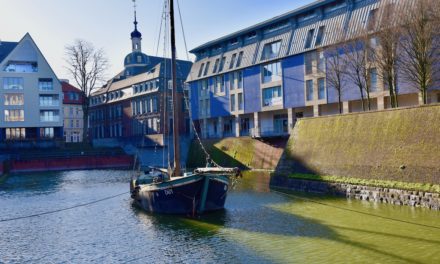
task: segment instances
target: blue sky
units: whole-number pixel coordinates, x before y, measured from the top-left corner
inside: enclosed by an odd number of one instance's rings
[[[131,50],[130,33],[133,29],[133,5],[132,0],[0,0],[0,39],[4,41],[17,41],[22,38],[25,33],[29,32],[55,71],[59,78],[69,78],[65,69],[64,56],[64,47],[79,38],[84,39],[105,50],[111,66],[108,72],[108,78],[123,69],[123,59]],[[312,0],[179,0],[189,49],[209,41],[252,25],[315,1]],[[137,0],[139,30],[143,35],[143,52],[149,55],[156,55],[156,50],[163,0]],[[183,60],[186,56],[179,28],[178,33],[178,57]],[[162,48],[159,55],[163,55]]]

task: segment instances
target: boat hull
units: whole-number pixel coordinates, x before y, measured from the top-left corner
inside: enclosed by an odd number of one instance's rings
[[[222,210],[226,200],[227,192],[229,188],[229,181],[227,176],[217,175],[192,175],[171,180],[161,183],[141,185],[132,192],[132,196],[136,204],[148,212],[166,214],[175,214],[194,215],[209,211]]]

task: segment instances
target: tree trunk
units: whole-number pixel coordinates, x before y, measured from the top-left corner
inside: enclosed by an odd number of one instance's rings
[[[87,144],[91,143],[90,142],[89,131],[89,125],[88,121],[89,115],[89,98],[85,97],[84,96],[84,100],[82,108],[83,110],[83,142]]]
[[[338,91],[338,109],[340,114],[342,114],[342,109],[341,102],[342,104],[341,99],[341,88],[339,88]]]
[[[365,111],[366,110],[365,105],[365,101],[363,93],[363,91],[364,90],[360,89],[361,98],[362,106],[362,111]]]

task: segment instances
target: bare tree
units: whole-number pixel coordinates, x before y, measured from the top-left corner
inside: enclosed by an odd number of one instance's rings
[[[398,101],[397,76],[398,71],[397,68],[399,64],[400,56],[398,51],[399,49],[401,37],[401,28],[399,27],[395,18],[395,3],[390,3],[384,6],[382,14],[382,18],[379,24],[375,37],[379,44],[378,46],[372,49],[373,63],[377,69],[378,76],[385,81],[390,93],[391,108],[395,108],[399,106]]]
[[[347,69],[347,65],[343,53],[344,51],[340,43],[330,47],[326,51],[326,72],[327,82],[331,88],[335,89],[338,95],[338,107],[339,113],[342,113],[342,100],[343,88],[345,84]]]
[[[97,49],[90,43],[84,40],[78,39],[80,40],[75,40],[73,44],[66,46],[65,51],[66,55],[65,59],[68,66],[66,68],[75,80],[82,93],[84,99],[82,105],[84,125],[83,130],[83,139],[85,142],[89,142],[88,128],[89,106],[90,97],[100,83],[105,81],[104,75],[108,67],[108,61],[103,50],[101,49]]]
[[[418,0],[413,2],[413,6],[407,8],[402,12],[403,34],[401,43],[402,55],[401,73],[404,80],[413,85],[419,90],[422,96],[422,103],[425,104],[428,102],[428,89],[437,81],[439,81],[440,59],[439,55],[440,49],[439,29],[440,18],[439,20],[440,1],[436,0]]]
[[[353,40],[354,41],[349,42],[344,45],[344,55],[346,66],[347,72],[346,70],[347,78],[350,79],[358,88],[360,93],[362,105],[362,110],[365,111],[366,110],[365,101],[365,95],[367,103],[368,110],[371,110],[371,101],[370,94],[371,90],[370,79],[370,65],[372,50],[370,44],[370,40],[368,34],[363,33]]]

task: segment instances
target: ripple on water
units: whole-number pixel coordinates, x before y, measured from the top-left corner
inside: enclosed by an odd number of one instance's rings
[[[0,186],[0,219],[38,213],[85,203],[127,191],[127,195],[87,206],[44,216],[0,223],[0,263],[209,263],[317,263],[340,262],[394,262],[439,263],[440,229],[431,228],[383,219],[368,215],[373,214],[430,225],[438,224],[439,212],[365,203],[325,197],[307,197],[319,200],[320,204],[269,191],[267,175],[246,175],[237,188],[229,193],[226,210],[203,216],[199,219],[147,214],[132,206],[128,193],[128,184],[130,173],[122,171],[75,171],[69,172],[12,176]],[[366,214],[359,214],[349,210],[361,211]]]

